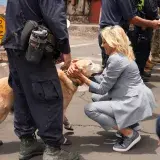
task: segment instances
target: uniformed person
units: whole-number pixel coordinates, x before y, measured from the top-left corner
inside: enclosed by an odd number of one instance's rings
[[[155,20],[154,21],[146,20],[138,16],[136,12],[136,8],[134,6],[134,1],[136,0],[102,0],[102,11],[100,21],[100,30],[101,30],[107,26],[109,26],[120,25],[127,33],[128,29],[129,23],[139,26],[145,27],[158,28],[160,23],[159,21]],[[102,50],[102,64],[104,67],[105,68],[108,57],[106,55],[104,50],[101,46],[102,43],[101,36],[99,36],[99,44]]]
[[[144,81],[148,81],[147,77],[150,76],[145,72],[144,71],[145,66],[150,54],[151,46],[151,42],[153,31],[153,29],[152,28],[138,27],[138,25],[134,25],[134,30],[128,32],[128,34],[132,43],[132,44],[136,59],[136,62],[139,68],[140,72],[141,75]],[[147,20],[157,20],[159,19],[158,14],[158,8],[157,1],[153,0],[134,0],[135,2],[136,14],[140,17]]]
[[[79,158],[78,154],[69,153],[61,149],[61,145],[63,137],[62,133],[63,115],[63,100],[61,87],[54,61],[53,62],[54,52],[50,53],[46,52],[39,63],[32,63],[26,60],[26,52],[21,44],[21,33],[27,21],[32,20],[36,22],[42,22],[51,32],[55,36],[58,48],[59,48],[60,52],[64,54],[64,67],[69,67],[71,60],[70,48],[66,20],[66,12],[64,0],[8,0],[6,12],[6,36],[3,42],[8,55],[10,73],[9,84],[13,89],[15,97],[14,108],[14,121],[15,133],[21,139],[19,159],[24,160],[28,159],[35,155],[42,154],[43,150],[43,160],[78,160]],[[37,141],[35,135],[35,130],[38,130],[38,134],[45,143],[45,150]],[[29,54],[34,54],[31,50]]]

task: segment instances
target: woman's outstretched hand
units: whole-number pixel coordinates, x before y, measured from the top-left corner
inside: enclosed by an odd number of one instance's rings
[[[74,77],[81,79],[84,75],[83,76],[82,69],[79,69],[77,65],[75,64],[77,63],[72,63],[72,64],[69,68],[67,72],[68,75]]]
[[[91,80],[88,79],[83,73],[83,69],[77,68],[79,67],[75,64],[77,63],[73,63],[69,68],[67,72],[67,76],[68,75],[72,77],[77,78],[82,82],[88,85],[90,85],[91,81]]]

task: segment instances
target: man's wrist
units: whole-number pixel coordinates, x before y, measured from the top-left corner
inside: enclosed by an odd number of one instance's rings
[[[130,22],[132,22],[130,23],[136,25],[140,27],[149,27],[153,28],[154,26],[153,21],[144,19],[140,17],[136,16],[132,19],[131,20]]]

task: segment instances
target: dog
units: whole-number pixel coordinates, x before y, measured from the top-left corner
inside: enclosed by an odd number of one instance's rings
[[[6,118],[8,114],[11,110],[14,102],[14,96],[12,88],[8,85],[8,77],[3,77],[5,78],[1,78],[0,81],[0,123],[2,123]]]
[[[58,74],[60,81],[63,95],[64,103],[63,102],[64,114],[64,121],[63,119],[64,128],[68,130],[73,130],[72,126],[65,115],[66,115],[66,111],[68,106],[71,101],[74,94],[77,91],[78,87],[78,86],[82,85],[82,83],[79,79],[71,77],[68,76],[65,71],[63,71],[59,69],[57,69]],[[5,77],[0,79],[0,118],[0,122],[3,122],[11,110],[13,106],[14,100],[14,96],[12,88],[8,85],[8,77]],[[71,64],[71,65],[75,63],[76,63],[77,67],[82,70],[83,74],[88,77],[92,77],[90,76],[97,73],[100,73],[102,70],[101,66],[98,64],[93,63],[91,60],[73,60]]]

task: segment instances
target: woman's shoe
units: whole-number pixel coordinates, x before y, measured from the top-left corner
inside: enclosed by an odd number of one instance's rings
[[[113,146],[113,150],[119,152],[125,152],[129,150],[141,140],[141,138],[140,134],[136,131],[133,130],[133,134],[132,137],[123,137],[123,140],[119,142],[118,142]]]
[[[139,123],[136,123],[132,125],[128,128],[130,128],[136,131],[140,131],[141,129],[141,127]],[[117,136],[115,137],[122,138],[123,138],[123,136],[118,130],[115,135]]]

